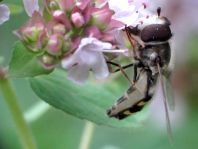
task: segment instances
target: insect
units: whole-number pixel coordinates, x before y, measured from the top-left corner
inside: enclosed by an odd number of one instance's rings
[[[168,112],[168,104],[166,100],[166,90],[165,86],[168,80],[170,75],[170,71],[168,68],[171,56],[171,50],[169,40],[173,36],[170,27],[170,21],[165,17],[160,15],[161,10],[162,9],[158,8],[156,18],[155,20],[145,24],[134,26],[136,27],[129,26],[125,26],[124,30],[127,35],[129,40],[133,47],[133,59],[136,61],[132,64],[134,70],[133,83],[121,98],[119,98],[116,102],[111,108],[107,110],[107,114],[109,117],[113,117],[120,120],[125,118],[129,116],[134,113],[138,112],[143,109],[146,104],[151,100],[155,92],[156,87],[158,81],[161,86],[163,91],[163,100],[165,108],[167,123],[167,129],[171,134],[170,122]],[[166,79],[166,81],[163,80]]]

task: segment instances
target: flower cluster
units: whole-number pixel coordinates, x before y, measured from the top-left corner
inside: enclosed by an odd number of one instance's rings
[[[106,78],[109,74],[107,63],[108,57],[104,52],[114,53],[120,53],[127,54],[127,49],[120,45],[125,39],[121,38],[120,33],[125,25],[133,25],[138,23],[141,17],[145,17],[146,12],[147,2],[142,0],[138,1],[126,0],[121,3],[117,0],[44,0],[44,8],[39,9],[38,0],[24,0],[24,4],[26,12],[30,16],[30,20],[26,24],[16,31],[16,33],[28,49],[36,55],[43,66],[47,69],[52,69],[61,62],[63,68],[68,69],[68,78],[78,83],[83,83],[88,77],[90,70],[94,73],[97,79],[101,79]]]

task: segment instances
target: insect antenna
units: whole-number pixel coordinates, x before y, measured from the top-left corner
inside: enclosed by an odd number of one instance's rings
[[[158,17],[160,17],[161,13],[161,7],[158,7],[157,10]]]
[[[171,143],[173,139],[173,138],[171,126],[169,114],[167,101],[165,93],[164,84],[163,80],[162,75],[160,64],[161,63],[157,62],[157,66],[159,74],[160,84],[160,85],[162,89],[163,98],[163,102],[165,110],[166,122],[167,130],[169,137]]]

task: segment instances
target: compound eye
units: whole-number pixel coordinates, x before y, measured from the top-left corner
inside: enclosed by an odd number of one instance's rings
[[[153,25],[149,25],[144,28],[141,33],[141,37],[142,41],[147,42],[162,41],[166,41],[170,39],[172,35],[169,25],[161,24],[151,24]]]

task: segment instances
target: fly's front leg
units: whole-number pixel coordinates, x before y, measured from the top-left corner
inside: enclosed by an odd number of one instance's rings
[[[124,66],[121,66],[117,69],[112,72],[116,72],[121,71],[122,68],[123,70],[133,66],[135,65],[132,63]],[[119,64],[118,63],[118,65],[119,65]]]
[[[127,66],[122,66],[119,64],[109,61],[107,61],[107,63],[117,67],[119,68],[114,71],[109,70],[111,71],[109,72],[115,73],[113,72],[121,71],[121,72],[128,81],[133,85],[133,83],[130,78],[129,78],[127,74],[124,70],[125,69],[129,67],[133,66],[133,64],[125,65]]]

